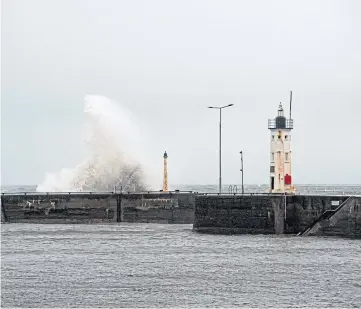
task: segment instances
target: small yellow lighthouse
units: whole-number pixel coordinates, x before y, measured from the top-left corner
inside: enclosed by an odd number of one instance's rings
[[[168,157],[167,152],[164,152],[163,158],[164,160],[164,169],[163,186],[163,190],[164,192],[168,192],[168,172],[167,161]]]

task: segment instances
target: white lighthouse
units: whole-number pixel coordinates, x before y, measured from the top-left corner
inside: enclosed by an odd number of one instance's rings
[[[283,105],[280,102],[278,110],[278,114],[276,118],[268,120],[268,127],[271,133],[270,150],[270,186],[269,193],[295,193],[295,188],[292,184],[292,159],[291,142],[292,140],[291,135],[291,131],[293,128],[293,119],[291,119],[291,103],[290,106],[290,117],[287,119],[284,115]],[[291,93],[291,100],[292,98],[292,91]]]

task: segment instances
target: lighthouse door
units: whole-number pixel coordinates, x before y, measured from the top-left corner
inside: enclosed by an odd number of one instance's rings
[[[271,190],[274,190],[274,177],[271,177]]]

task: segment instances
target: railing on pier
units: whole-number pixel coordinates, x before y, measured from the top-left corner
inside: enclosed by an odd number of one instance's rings
[[[101,194],[106,194],[110,195],[115,194],[160,194],[164,195],[181,194],[214,195],[220,195],[217,191],[219,189],[215,187],[210,190],[205,189],[205,191],[181,190],[166,191],[158,190],[159,191],[152,190],[148,190],[137,192],[116,190],[112,191],[90,191],[56,192],[39,192],[33,191],[23,192],[2,192],[2,196],[11,195],[29,196],[64,195],[74,195],[94,194],[92,195]],[[361,189],[361,185],[347,186],[338,186],[322,185],[318,186],[296,185],[297,193],[287,194],[285,195],[307,195],[309,196],[314,195],[323,196],[327,195],[334,196],[347,196],[356,194]],[[269,193],[267,186],[264,185],[260,186],[255,185],[253,186],[245,186],[245,190],[243,195],[284,195],[284,193]],[[225,186],[221,195],[240,195],[242,194],[241,185],[228,185],[228,193]]]
[[[1,193],[3,197],[4,196],[18,195],[23,196],[29,196],[40,195],[44,196],[49,195],[74,195],[72,196],[88,194],[95,195],[102,195],[123,194],[162,194],[166,195],[167,194],[172,195],[170,194],[187,193],[195,193],[192,191],[182,191],[178,190],[170,191],[165,191],[159,190],[161,191],[150,191],[130,192],[132,191],[127,192],[103,191],[87,191],[65,192],[34,192],[36,191],[30,192],[5,192]]]

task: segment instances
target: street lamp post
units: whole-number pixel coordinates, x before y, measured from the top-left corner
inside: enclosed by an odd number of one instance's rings
[[[243,151],[240,151],[241,157],[241,168],[240,170],[242,174],[242,195],[244,195],[244,189],[243,174]]]
[[[221,140],[222,142],[221,135],[221,112],[223,108],[225,108],[233,106],[235,104],[231,104],[224,106],[220,107],[216,107],[210,106],[207,108],[218,109],[220,113],[219,128],[219,192],[221,195],[222,191],[222,183],[221,166],[221,155],[222,157],[221,148]]]

